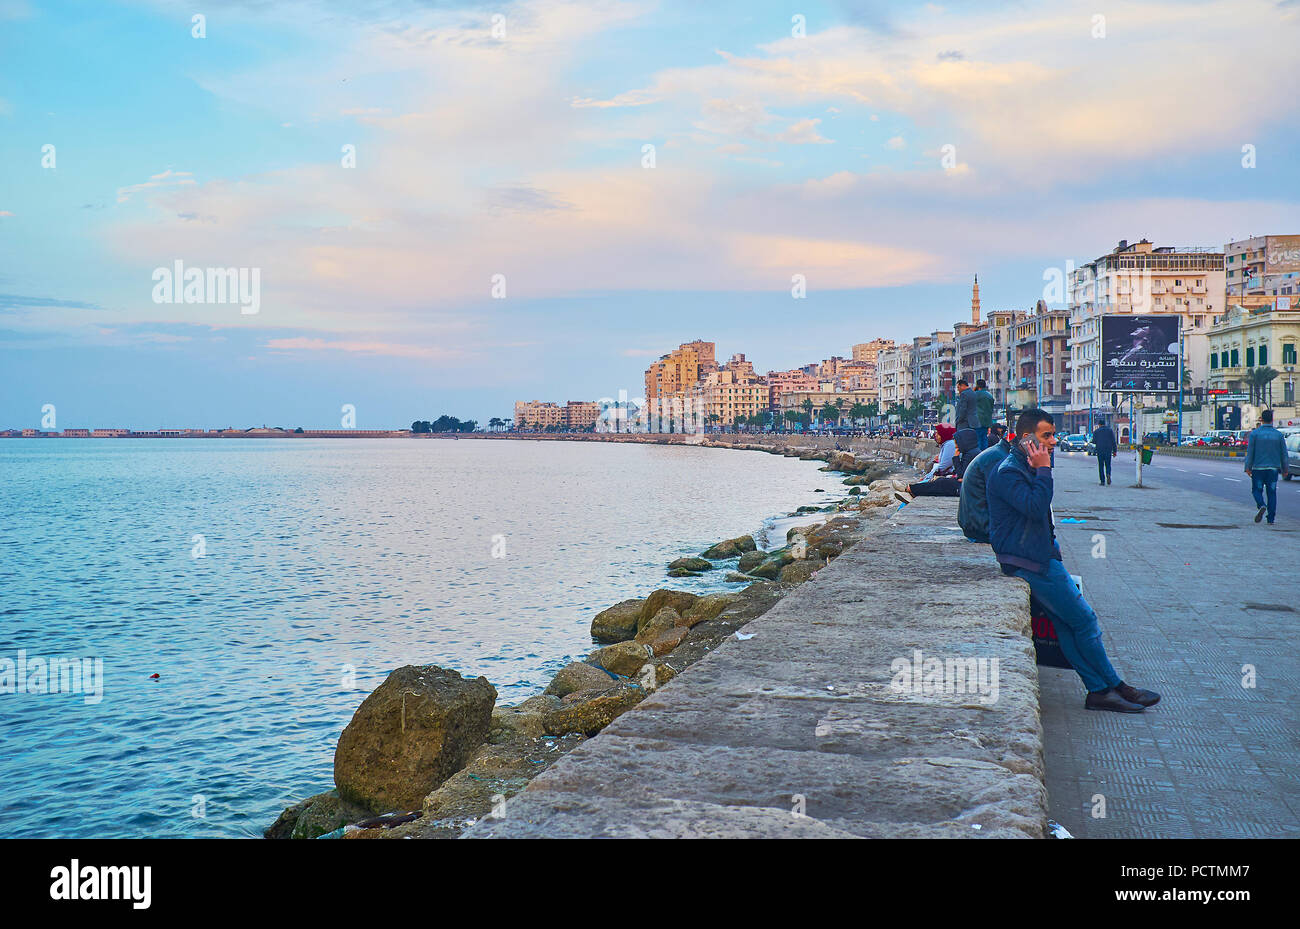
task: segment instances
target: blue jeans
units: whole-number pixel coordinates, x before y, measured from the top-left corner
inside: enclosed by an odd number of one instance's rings
[[[1110,479],[1111,471],[1111,464],[1112,454],[1097,453],[1097,459],[1099,474],[1099,480],[1103,483]]]
[[[1278,469],[1253,469],[1251,477],[1252,483],[1252,493],[1257,506],[1262,507],[1267,506],[1267,522],[1272,525],[1275,519],[1277,504],[1277,491]],[[1267,491],[1267,505],[1265,502],[1264,491],[1265,487]]]
[[[1060,560],[1052,559],[1043,575],[1024,569],[1016,569],[1014,575],[1028,581],[1032,593],[1052,619],[1063,652],[1090,692],[1103,691],[1119,684],[1122,680],[1110,663],[1103,646],[1101,631],[1096,614],[1077,588]]]
[[[978,442],[978,450],[985,450],[988,446],[988,431],[989,427],[985,426],[980,426],[975,428]]]

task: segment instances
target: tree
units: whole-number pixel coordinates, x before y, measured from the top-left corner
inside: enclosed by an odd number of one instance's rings
[[[833,425],[837,424],[839,415],[839,409],[835,404],[828,401],[824,403],[819,412],[820,419],[824,423],[830,421]]]
[[[1271,389],[1270,382],[1278,376],[1279,372],[1269,366],[1265,365],[1247,369],[1245,379],[1250,391],[1251,402],[1254,403],[1257,399],[1260,404],[1265,404],[1271,407]]]
[[[849,416],[855,423],[871,415],[871,408],[866,404],[858,401],[853,403],[849,410]]]
[[[814,405],[810,398],[805,398],[801,405],[806,419],[804,420],[805,428],[811,424]]]

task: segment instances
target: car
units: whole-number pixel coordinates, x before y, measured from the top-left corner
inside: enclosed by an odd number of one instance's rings
[[[1295,475],[1300,472],[1300,427],[1289,427],[1279,430],[1283,434],[1287,450],[1289,473],[1283,477],[1286,481],[1292,480]]]
[[[1095,450],[1095,446],[1092,443],[1089,436],[1082,434],[1068,434],[1058,438],[1058,447],[1067,452],[1078,451],[1083,451],[1091,455]]]

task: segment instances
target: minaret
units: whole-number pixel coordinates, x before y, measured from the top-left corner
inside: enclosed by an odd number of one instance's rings
[[[972,298],[971,310],[972,326],[979,327],[980,303],[978,278],[975,274]]]

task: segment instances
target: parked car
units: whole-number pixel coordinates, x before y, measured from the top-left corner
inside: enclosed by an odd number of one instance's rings
[[[1295,475],[1300,472],[1300,427],[1287,427],[1280,430],[1284,436],[1287,450],[1289,473],[1285,476],[1285,480],[1292,480]]]
[[[1094,454],[1095,448],[1089,435],[1083,434],[1069,434],[1059,438],[1057,446],[1065,451],[1083,451],[1088,454]]]

